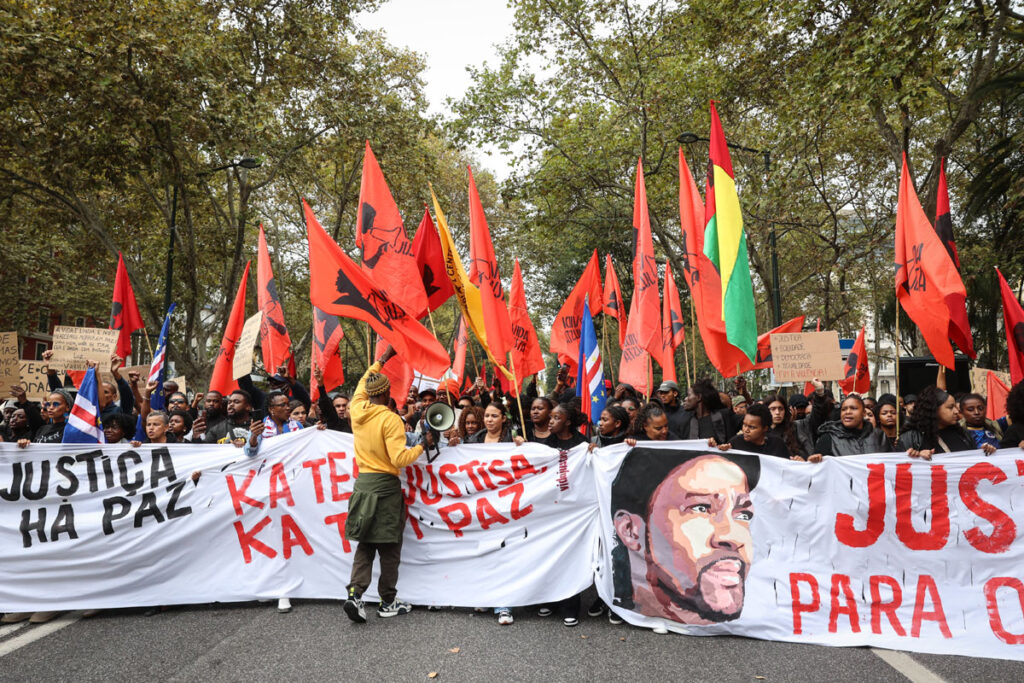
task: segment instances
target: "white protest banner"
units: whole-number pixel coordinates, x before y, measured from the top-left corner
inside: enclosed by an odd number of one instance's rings
[[[770,335],[770,341],[775,380],[781,383],[792,382],[805,382],[816,378],[822,380],[836,380],[845,378],[843,359],[840,351],[837,331],[823,331],[800,333],[779,333]]]
[[[18,356],[18,337],[17,332],[2,332],[0,336],[0,400],[5,399],[9,396],[11,388],[21,383],[20,370],[20,360]]]
[[[30,361],[22,360],[19,364],[19,373],[22,385],[26,387],[26,396],[28,400],[37,401],[42,401],[49,393],[49,383],[46,370],[47,363],[40,361]]]
[[[649,442],[629,453],[624,445],[606,449],[595,460],[604,554],[596,585],[602,598],[630,623],[693,635],[733,634],[765,639],[842,646],[870,646],[923,652],[1024,659],[1024,586],[1019,573],[1024,549],[1018,533],[1024,492],[1020,484],[1024,463],[1020,449],[1001,451],[987,459],[978,451],[945,455],[935,461],[912,460],[901,454],[826,458],[822,464],[796,463],[784,459],[713,450],[695,442]]]
[[[352,435],[310,429],[265,440],[257,456],[249,460],[234,446],[203,445],[74,447],[41,445],[23,449],[0,443],[0,547],[6,548],[0,567],[0,611],[47,609],[232,601],[280,597],[345,598],[355,544],[346,540],[343,533],[353,481]],[[535,604],[567,598],[590,586],[597,528],[594,485],[585,447],[563,454],[543,446],[505,444],[497,448],[477,445],[448,449],[431,465],[424,459],[404,471],[408,511],[399,584],[400,596],[417,604],[477,606]],[[188,477],[199,469],[204,472],[196,485]],[[33,580],[45,566],[47,581]]]
[[[259,335],[263,315],[262,310],[258,312],[246,320],[236,346],[232,364],[232,377],[236,379],[250,373],[253,367],[253,350]]]
[[[98,368],[109,367],[111,356],[114,352],[120,331],[116,330],[87,327],[63,326],[58,325],[54,328],[53,341],[53,354],[51,364],[53,368],[66,371],[85,371],[89,360],[97,363]]]

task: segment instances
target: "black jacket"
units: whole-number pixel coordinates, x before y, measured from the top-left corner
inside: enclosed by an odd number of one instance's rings
[[[736,434],[739,428],[735,413],[726,407],[712,412],[704,419],[698,418],[693,412],[679,408],[676,411],[668,414],[668,424],[671,438],[684,439],[703,439],[714,438],[719,443],[725,443]]]
[[[937,451],[954,452],[972,450],[977,448],[973,438],[957,425],[940,429],[938,436],[947,447],[943,448],[937,440],[933,443],[917,430],[909,430],[902,432],[897,443],[899,450],[928,450],[933,449]]]
[[[339,418],[333,405],[333,401],[323,386],[318,387],[319,394],[317,401],[321,421],[325,424],[327,429],[347,433],[352,433],[351,424],[350,420]]]
[[[860,430],[851,430],[842,425],[840,421],[831,421],[821,425],[819,432],[820,436],[815,444],[814,453],[819,453],[823,455],[842,456],[889,452],[890,448],[888,440],[883,432],[874,428],[870,423],[864,422]]]

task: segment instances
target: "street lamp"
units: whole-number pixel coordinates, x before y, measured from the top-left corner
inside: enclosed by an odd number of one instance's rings
[[[777,328],[781,324],[781,303],[777,254],[777,239],[774,221],[770,222],[769,241],[770,247],[772,278],[772,301],[774,324]],[[729,148],[756,154],[763,155],[766,178],[770,175],[771,161],[771,150],[763,150],[732,143],[727,141],[726,143]],[[710,139],[691,132],[684,132],[677,137],[677,141],[681,144],[689,145],[698,142],[710,142]]]

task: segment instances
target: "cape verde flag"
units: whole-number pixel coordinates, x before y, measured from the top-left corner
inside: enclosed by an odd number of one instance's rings
[[[150,409],[155,410],[166,410],[165,399],[163,391],[163,384],[165,376],[165,356],[170,317],[176,307],[176,303],[172,303],[169,308],[163,324],[147,381],[157,380],[158,384],[157,389],[150,397]]]
[[[100,418],[100,411],[98,403],[98,385],[96,371],[94,367],[87,370],[79,388],[74,404],[68,417],[61,443],[105,443],[105,438]]]
[[[577,378],[577,396],[580,396],[584,413],[589,415],[592,422],[597,423],[606,404],[606,394],[603,375],[602,359],[589,307],[589,302],[585,300],[582,320],[579,351],[579,360]]]

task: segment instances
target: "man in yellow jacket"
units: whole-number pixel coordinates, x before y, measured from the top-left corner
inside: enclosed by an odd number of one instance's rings
[[[390,347],[379,361],[370,366],[359,382],[349,406],[350,417],[359,474],[354,485],[345,529],[346,537],[357,542],[344,610],[351,620],[365,624],[366,616],[362,596],[370,582],[375,553],[380,559],[378,590],[381,602],[376,614],[385,618],[409,613],[412,605],[398,600],[396,588],[405,518],[404,500],[398,475],[400,470],[415,461],[423,451],[421,444],[406,448],[406,431],[402,419],[388,408],[390,382],[380,371],[383,364],[395,354]]]

